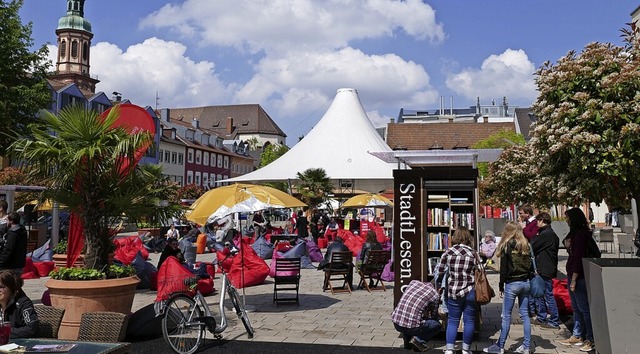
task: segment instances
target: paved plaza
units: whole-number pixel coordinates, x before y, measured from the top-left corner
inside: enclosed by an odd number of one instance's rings
[[[229,328],[223,334],[225,339],[242,341],[323,344],[357,347],[401,348],[404,343],[390,320],[393,301],[393,283],[385,283],[387,291],[377,291],[369,293],[365,290],[355,290],[351,293],[338,293],[333,295],[328,291],[322,292],[323,272],[312,269],[303,269],[301,277],[300,305],[290,304],[281,304],[277,306],[272,303],[273,283],[269,276],[262,285],[240,290],[248,307],[254,310],[249,315],[256,332],[254,339],[248,339],[242,325],[231,310],[226,311],[230,322]],[[478,335],[472,346],[473,350],[480,351],[498,338],[500,330],[502,300],[497,295],[490,304],[482,306],[482,324]],[[577,347],[568,347],[558,343],[570,335],[567,322],[560,330],[548,330],[532,325],[532,345],[537,353],[580,353]],[[523,328],[516,309],[514,309],[514,322],[505,348],[513,350],[522,342]],[[39,303],[47,278],[25,280],[25,291],[34,302]],[[156,295],[156,291],[138,290],[133,305],[133,311],[152,303]],[[436,349],[429,352],[439,353],[444,347],[444,335],[429,344]],[[217,314],[219,294],[206,297],[214,313]],[[566,250],[560,250],[560,278],[564,277],[564,267],[567,257]],[[489,270],[488,277],[495,289],[498,290],[498,273],[494,270]],[[202,254],[197,256],[199,261],[213,261],[214,254]],[[151,254],[149,261],[156,264],[160,254]],[[216,290],[221,289],[220,276],[215,279]],[[355,274],[353,282],[357,284],[359,277]],[[615,257],[615,254],[602,254],[606,257]],[[457,347],[460,351],[461,342],[457,341]],[[229,302],[226,309],[230,309]]]

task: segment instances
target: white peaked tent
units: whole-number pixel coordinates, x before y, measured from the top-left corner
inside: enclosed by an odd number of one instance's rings
[[[338,90],[332,104],[316,126],[298,143],[289,151],[268,165],[248,174],[230,179],[224,182],[241,182],[296,181],[297,173],[312,168],[323,168],[338,188],[338,182],[354,181],[353,189],[374,192],[393,187],[393,170],[398,165],[385,162],[368,152],[388,152],[392,151],[375,129],[365,112],[355,89],[344,88]]]

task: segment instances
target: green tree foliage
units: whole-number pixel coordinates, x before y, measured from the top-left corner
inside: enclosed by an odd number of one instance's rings
[[[106,117],[100,117],[98,113],[78,106],[71,106],[62,110],[58,116],[43,110],[42,122],[30,126],[29,137],[16,140],[9,148],[15,158],[26,162],[32,175],[48,180],[47,190],[43,193],[45,198],[50,198],[66,205],[83,221],[86,250],[85,255],[86,267],[103,271],[107,265],[109,251],[112,247],[111,228],[125,214],[131,222],[167,220],[178,213],[181,207],[166,202],[175,192],[175,184],[169,183],[158,165],[139,165],[132,169],[135,152],[148,146],[153,140],[153,136],[145,132],[131,134],[122,128],[110,128],[119,116],[118,105],[111,109]]]
[[[5,1],[0,0],[0,124],[6,134],[0,134],[0,153],[4,153],[5,148],[18,137],[25,134],[28,124],[37,120],[37,113],[51,103],[51,97],[46,79],[46,72],[51,64],[46,60],[48,51],[45,45],[34,52],[29,51],[34,42],[31,37],[32,31],[32,24],[22,25],[19,15],[19,10],[23,5],[23,0]]]
[[[315,169],[311,168],[306,170],[302,173],[298,172],[296,177],[299,181],[298,190],[301,200],[311,207],[316,206],[325,201],[333,189],[333,185],[329,177],[324,169],[320,168]]]
[[[284,154],[289,151],[289,147],[285,145],[277,144],[269,144],[264,150],[261,155],[259,168],[263,167],[269,164],[277,159]]]
[[[534,190],[529,201],[538,204],[551,202],[575,205],[587,201],[599,202],[604,199],[609,205],[624,205],[630,196],[640,200],[640,106],[640,60],[639,43],[632,35],[637,29],[625,30],[627,45],[622,47],[606,43],[590,43],[579,53],[572,51],[554,64],[547,62],[536,72],[539,95],[532,107],[537,118],[529,145],[531,154],[530,165],[523,173],[532,173],[529,187]],[[519,160],[505,155],[496,164],[506,174],[519,172]],[[502,180],[495,187],[496,192],[501,186],[515,189],[521,185],[508,185]]]
[[[524,136],[512,130],[507,129],[503,129],[498,132],[493,134],[488,137],[477,142],[470,147],[473,149],[505,149],[515,145],[522,145],[526,143]],[[479,173],[481,177],[487,177],[489,173],[488,163],[479,163],[478,166]]]

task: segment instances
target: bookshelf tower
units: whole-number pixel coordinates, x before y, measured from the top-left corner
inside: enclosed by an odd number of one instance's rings
[[[442,254],[450,245],[451,236],[457,226],[466,226],[473,234],[476,249],[478,244],[478,191],[477,186],[478,170],[473,166],[412,166],[412,170],[394,170],[394,234],[393,243],[395,282],[394,287],[394,305],[398,302],[405,288],[411,280],[430,281],[433,277],[433,268]]]

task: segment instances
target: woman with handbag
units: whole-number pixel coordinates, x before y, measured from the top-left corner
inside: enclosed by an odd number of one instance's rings
[[[474,331],[477,304],[475,296],[474,271],[479,265],[479,258],[476,252],[472,247],[473,239],[469,230],[465,227],[457,227],[451,237],[452,246],[445,251],[441,257],[435,271],[436,284],[441,284],[446,272],[448,279],[446,286],[448,315],[446,333],[446,349],[444,354],[453,354],[457,332],[462,315],[464,314],[464,321],[462,354],[470,354]]]
[[[502,325],[499,340],[482,351],[486,353],[504,353],[505,341],[509,334],[511,322],[511,314],[517,297],[519,304],[519,310],[524,329],[524,338],[522,346],[516,350],[517,353],[530,354],[531,325],[528,311],[529,305],[530,285],[529,280],[533,271],[533,267],[529,242],[525,237],[521,226],[514,222],[508,222],[505,226],[500,243],[497,248],[497,256],[501,258],[500,265],[500,274],[499,289],[500,297],[504,298],[502,310]]]

